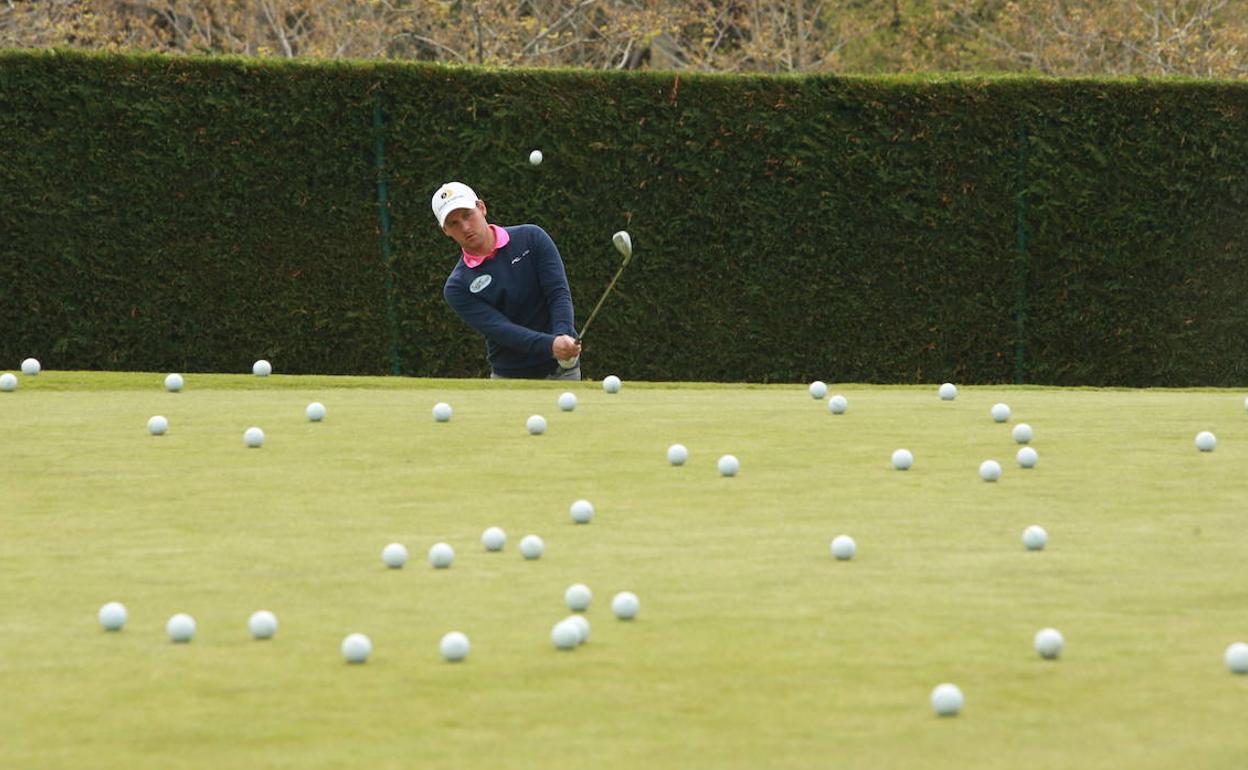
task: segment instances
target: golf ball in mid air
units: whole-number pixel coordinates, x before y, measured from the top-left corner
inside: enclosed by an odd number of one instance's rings
[[[147,428],[151,435],[158,436],[164,435],[168,429],[168,420],[164,416],[156,415],[148,419]]]
[[[253,375],[260,377],[266,377],[270,375],[272,371],[272,366],[268,360],[260,359],[253,364]]]
[[[620,620],[631,620],[635,618],[639,611],[639,598],[632,592],[625,591],[616,594],[613,598],[611,606],[613,614]]]
[[[0,391],[7,392],[12,392],[16,390],[18,382],[16,377],[10,373],[6,373],[0,376]]]
[[[1034,638],[1034,648],[1039,655],[1046,659],[1056,659],[1061,653],[1064,646],[1064,640],[1061,633],[1057,630],[1052,628],[1045,628],[1037,632]]]
[[[820,400],[827,396],[828,388],[825,382],[816,380],[809,385],[809,393],[813,399]]]
[[[853,538],[847,535],[838,535],[831,541],[830,548],[831,555],[838,560],[851,560],[856,554],[856,544]]]
[[[994,422],[1001,423],[1008,421],[1010,417],[1011,413],[1010,407],[1003,403],[997,403],[991,408],[990,413]]]
[[[23,360],[20,367],[23,375],[28,376],[37,376],[41,370],[41,364],[36,358],[28,358]]]
[[[610,375],[603,379],[602,385],[605,392],[609,394],[614,394],[620,391],[622,383],[619,377],[614,375]]]
[[[109,631],[120,631],[124,626],[127,619],[127,611],[123,604],[116,602],[108,602],[101,607],[98,613],[98,620],[103,629]]]
[[[848,407],[848,400],[843,396],[838,394],[831,397],[828,402],[828,408],[831,414],[838,415],[845,413]]]
[[[547,426],[545,418],[539,415],[531,415],[526,422],[526,428],[531,435],[540,435],[544,433]]]
[[[452,407],[448,404],[444,402],[439,402],[433,407],[432,412],[433,419],[438,422],[448,422],[452,416]]]
[[[541,150],[535,149],[529,155],[529,163],[536,166],[542,163],[544,157]]]
[[[326,417],[326,409],[324,405],[319,402],[311,402],[306,408],[305,413],[308,420],[314,422],[320,422]]]
[[[956,398],[958,391],[956,386],[952,383],[946,382],[939,387],[938,394],[941,400],[947,401],[951,401]]]
[[[674,466],[681,466],[688,460],[688,451],[684,445],[680,444],[672,444],[667,451],[667,458],[670,464]]]
[[[520,541],[520,550],[524,558],[528,560],[533,560],[538,559],[544,554],[544,543],[540,537],[536,535],[527,535]]]
[[[184,379],[180,374],[172,373],[167,375],[164,381],[164,386],[167,391],[175,393],[183,389],[184,385]]]
[[[1035,467],[1038,461],[1038,454],[1035,449],[1028,446],[1026,446],[1019,449],[1016,455],[1016,459],[1020,467],[1025,468],[1031,468]]]
[[[1248,673],[1248,644],[1241,642],[1237,642],[1228,646],[1225,652],[1225,663],[1229,670],[1236,674],[1244,674]]]
[[[964,706],[964,698],[962,692],[956,685],[949,683],[943,683],[934,688],[930,697],[931,705],[938,716],[956,716]]]
[[[891,458],[893,466],[898,470],[907,470],[912,467],[914,460],[912,453],[908,450],[903,448],[895,450]]]
[[[738,460],[735,456],[729,454],[721,457],[718,461],[717,465],[719,474],[725,477],[734,477],[739,472],[740,464]]]
[[[1026,444],[1030,442],[1034,435],[1033,431],[1030,425],[1026,423],[1019,423],[1012,429],[1012,437],[1015,442],[1021,444]]]
[[[359,633],[352,633],[345,638],[341,645],[341,653],[346,662],[354,664],[364,664],[370,656],[373,649],[371,641],[366,635]]]
[[[1025,528],[1022,538],[1022,542],[1028,550],[1042,550],[1047,543],[1047,533],[1043,528],[1037,525],[1032,525]]]
[[[433,545],[428,552],[428,561],[434,568],[441,569],[449,568],[454,560],[454,550],[448,543],[440,542]]]
[[[590,502],[582,499],[574,502],[570,507],[569,511],[571,519],[578,524],[585,524],[591,521],[594,514],[594,508]]]
[[[587,609],[592,599],[592,592],[587,585],[577,583],[567,588],[565,592],[565,602],[570,610],[576,612],[580,612]]]
[[[265,434],[261,428],[253,426],[247,429],[244,434],[244,441],[247,447],[254,448],[259,448],[264,444]]]
[[[196,626],[194,619],[190,615],[183,613],[179,613],[171,617],[168,621],[166,627],[166,631],[171,640],[177,643],[183,643],[190,642],[194,637]]]
[[[575,648],[580,642],[580,632],[576,625],[566,620],[556,623],[553,627],[551,633],[551,641],[557,649],[564,650],[570,650]]]
[[[248,624],[249,631],[256,640],[265,640],[270,639],[275,635],[278,628],[278,624],[276,616],[271,612],[266,610],[262,610],[254,613],[250,616]]]
[[[1215,449],[1217,442],[1215,435],[1211,432],[1207,431],[1203,431],[1198,433],[1195,439],[1195,444],[1198,449],[1203,452],[1210,452]]]
[[[558,399],[558,406],[562,411],[569,412],[575,410],[578,402],[576,395],[570,392],[563,392]]]
[[[982,479],[987,482],[995,482],[1001,477],[1002,471],[1000,464],[994,460],[986,460],[981,465],[979,469],[979,474]]]
[[[391,569],[398,569],[403,567],[406,563],[408,559],[408,552],[405,546],[399,543],[390,543],[382,550],[382,559],[384,564]]]
[[[444,635],[440,642],[440,653],[447,662],[460,662],[466,658],[470,650],[470,644],[467,636],[461,632],[453,631]]]
[[[500,551],[504,548],[506,541],[506,534],[500,527],[489,527],[482,533],[481,542],[484,548],[488,551]]]

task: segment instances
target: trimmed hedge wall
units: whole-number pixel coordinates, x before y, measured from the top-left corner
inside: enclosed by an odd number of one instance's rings
[[[14,51],[0,55],[0,365],[35,354],[49,367],[244,372],[255,358],[270,357],[278,371],[475,377],[486,373],[482,341],[445,306],[440,291],[458,250],[437,228],[428,203],[438,184],[458,178],[478,190],[496,224],[537,223],[552,234],[565,259],[581,323],[619,265],[609,235],[624,227],[634,236],[635,257],[586,341],[585,373],[657,380],[955,382],[1154,385],[1236,385],[1248,382],[1248,275],[1248,84],[1133,80],[779,77],[556,71],[497,71],[395,63],[339,63]],[[535,147],[547,157],[537,168],[526,161]]]

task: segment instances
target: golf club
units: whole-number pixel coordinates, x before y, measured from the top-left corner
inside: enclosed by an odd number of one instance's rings
[[[615,247],[623,256],[623,261],[618,270],[589,316],[577,337],[578,341],[582,339],[621,275],[631,259],[632,253],[631,237],[627,231],[620,230],[611,237]]]

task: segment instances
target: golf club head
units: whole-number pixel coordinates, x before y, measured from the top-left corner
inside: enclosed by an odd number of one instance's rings
[[[612,237],[612,241],[615,247],[624,257],[624,264],[627,264],[632,254],[632,249],[631,238],[628,232],[622,230],[615,233]]]

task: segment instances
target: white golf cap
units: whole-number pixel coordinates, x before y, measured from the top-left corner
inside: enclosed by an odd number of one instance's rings
[[[475,192],[468,186],[460,182],[448,182],[441,186],[434,194],[432,198],[432,208],[440,227],[443,226],[446,216],[452,211],[458,209],[474,209],[478,198]]]

